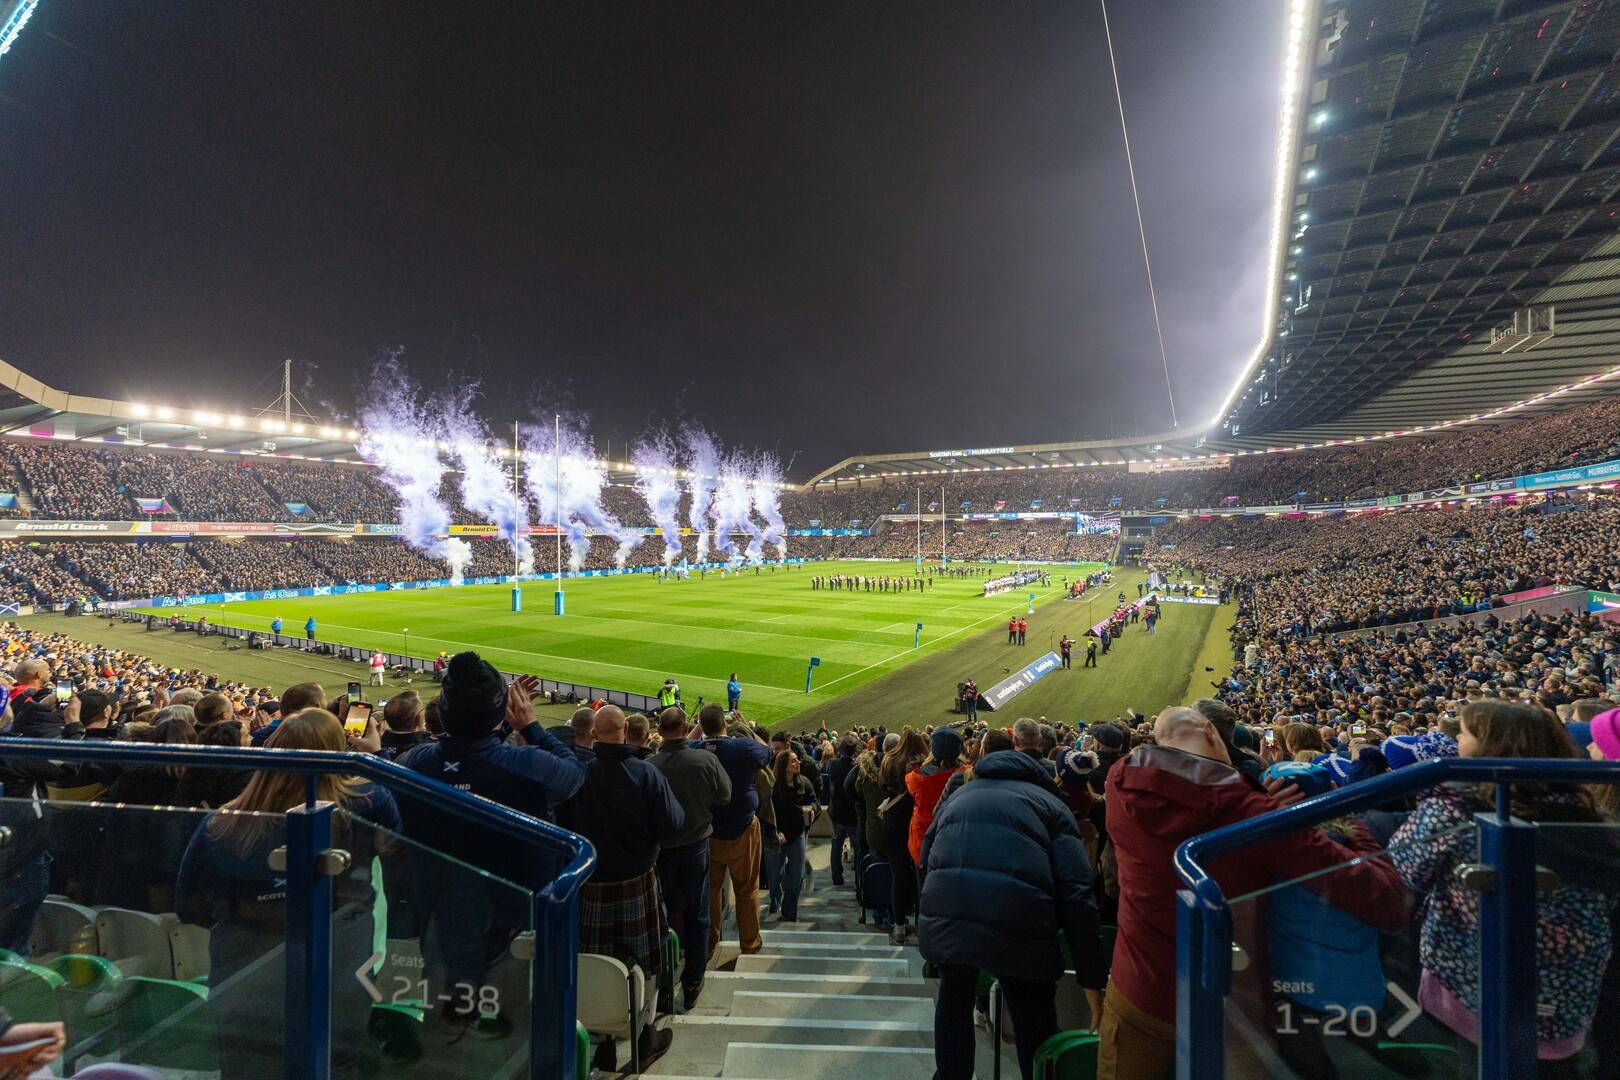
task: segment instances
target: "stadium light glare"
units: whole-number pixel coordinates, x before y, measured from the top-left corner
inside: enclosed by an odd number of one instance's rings
[[[304,424],[294,424],[291,429],[293,434],[303,434],[305,430]]]
[[[37,8],[38,0],[20,0],[0,29],[0,56],[5,55]]]
[[[173,410],[167,407],[159,407],[156,411],[156,416],[161,420],[168,420],[172,419],[174,415]]]
[[[245,418],[237,415],[233,415],[227,418],[227,425],[234,429],[240,429],[244,427],[246,423]]]

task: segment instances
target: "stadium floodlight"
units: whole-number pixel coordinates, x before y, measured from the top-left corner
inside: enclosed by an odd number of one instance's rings
[[[159,407],[156,411],[156,416],[161,420],[171,420],[174,416],[173,410],[167,407]]]
[[[246,419],[238,415],[233,415],[227,418],[227,422],[228,426],[234,429],[240,429],[244,427],[246,423]]]
[[[1209,425],[1214,426],[1225,416],[1255,367],[1268,350],[1275,328],[1273,321],[1284,247],[1284,231],[1288,226],[1293,172],[1296,162],[1294,140],[1299,117],[1301,93],[1310,45],[1307,17],[1310,0],[1290,0],[1284,51],[1284,67],[1281,86],[1281,102],[1275,154],[1267,302],[1261,306],[1262,320],[1261,335],[1247,363],[1236,378]],[[1325,120],[1327,110],[1320,110],[1315,117]]]
[[[136,419],[149,419],[151,416],[151,410],[148,406],[141,404],[132,404],[130,408]]]
[[[293,434],[303,434],[305,430],[304,425],[300,424],[293,424],[291,429]]]
[[[0,0],[0,56],[5,55],[37,8],[39,0]]]

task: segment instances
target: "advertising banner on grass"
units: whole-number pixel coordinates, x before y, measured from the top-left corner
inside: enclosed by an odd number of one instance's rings
[[[983,710],[994,711],[1004,706],[1037,681],[1060,667],[1061,662],[1056,652],[1048,652],[1029,665],[981,692],[978,707]]]

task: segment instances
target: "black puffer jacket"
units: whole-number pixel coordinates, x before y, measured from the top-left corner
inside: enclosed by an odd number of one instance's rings
[[[921,899],[919,926],[923,956],[936,963],[966,964],[998,976],[1057,979],[1065,970],[1056,938],[1060,929],[1067,934],[1082,985],[1099,989],[1105,981],[1090,868],[1073,815],[1053,792],[1042,762],[1018,751],[992,752],[975,765],[974,778],[941,805],[923,842],[923,864],[926,869]]]

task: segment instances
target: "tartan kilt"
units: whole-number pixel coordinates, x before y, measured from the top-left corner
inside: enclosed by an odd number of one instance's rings
[[[651,867],[639,877],[616,882],[587,882],[581,890],[579,950],[584,953],[611,956],[625,963],[638,965],[650,982],[661,972],[662,945],[667,935],[667,926],[658,889],[656,867]]]

